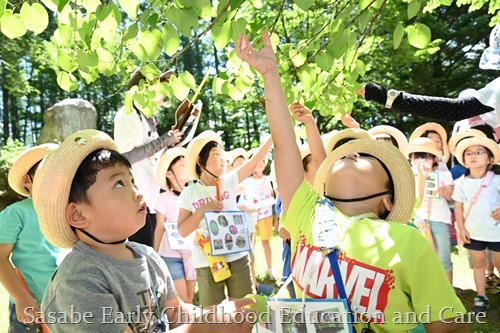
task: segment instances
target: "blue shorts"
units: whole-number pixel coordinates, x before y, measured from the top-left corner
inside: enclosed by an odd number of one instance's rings
[[[492,242],[482,241],[471,239],[470,238],[471,243],[469,244],[464,244],[464,248],[466,248],[470,250],[482,251],[486,249],[487,248],[491,251],[496,252],[500,252],[500,242]]]
[[[183,260],[182,258],[166,257],[162,257],[168,268],[171,276],[173,280],[176,280],[183,279],[186,277],[184,269],[184,265]]]
[[[36,324],[30,325],[26,325],[18,321],[16,312],[15,305],[14,303],[9,302],[9,327],[7,332],[12,333],[36,332],[41,332],[41,328],[40,326]]]

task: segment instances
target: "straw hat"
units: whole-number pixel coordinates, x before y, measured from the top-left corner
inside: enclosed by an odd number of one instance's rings
[[[478,130],[470,128],[463,131],[459,132],[458,132],[451,137],[448,143],[448,147],[452,155],[455,155],[455,149],[457,144],[463,139],[470,137],[487,137],[486,134],[479,130]]]
[[[466,149],[472,146],[479,145],[484,147],[491,151],[493,155],[493,163],[498,163],[500,160],[500,149],[496,142],[488,138],[484,137],[471,137],[463,140],[458,143],[456,147],[456,157],[458,161],[461,165],[465,166],[464,161],[464,153]]]
[[[418,137],[422,137],[423,134],[428,131],[434,131],[440,135],[443,149],[443,155],[442,162],[447,163],[450,157],[450,154],[447,143],[447,133],[445,129],[439,123],[428,122],[416,128],[411,135],[408,141],[410,142],[414,139]]]
[[[71,229],[65,218],[65,210],[68,204],[71,185],[76,172],[82,162],[89,154],[98,149],[105,149],[118,151],[118,148],[113,140],[106,134],[97,130],[88,129],[76,132],[65,139],[58,149],[47,155],[40,165],[35,178],[33,186],[33,200],[39,221],[41,230],[47,240],[58,248],[70,248],[74,246],[78,240],[77,236]]]
[[[331,152],[319,167],[314,182],[314,189],[323,197],[324,185],[327,173],[333,163],[341,159],[351,153],[365,153],[374,156],[385,164],[389,172],[394,184],[394,207],[390,212],[386,220],[405,223],[410,220],[415,202],[415,184],[414,175],[408,162],[404,155],[393,145],[382,141],[359,139],[350,141]]]
[[[173,160],[180,156],[186,157],[186,148],[182,147],[171,148],[167,149],[161,157],[157,167],[156,173],[156,177],[159,184],[161,188],[168,191],[169,190],[166,179],[166,174]]]
[[[58,148],[60,146],[58,144],[50,143],[46,143],[31,148],[27,150],[21,155],[17,159],[12,165],[9,171],[8,176],[8,184],[14,191],[23,196],[27,197],[31,196],[27,189],[23,185],[23,181],[22,179],[36,163],[40,162],[42,159],[52,151]]]
[[[410,142],[407,149],[407,153],[406,155],[408,158],[411,153],[419,153],[417,152],[429,153],[435,156],[440,160],[442,157],[442,152],[437,149],[437,146],[435,142],[428,138],[424,137],[418,137],[410,141]]]
[[[211,141],[215,141],[223,147],[222,141],[219,135],[215,132],[211,130],[206,130],[200,134],[190,141],[187,147],[186,152],[186,167],[188,171],[188,175],[193,179],[199,179],[199,177],[196,173],[196,169],[197,161],[201,151],[207,143]]]
[[[256,154],[260,148],[260,147],[258,148],[253,148],[248,151],[247,152],[245,158],[247,160],[249,160],[252,156]],[[266,156],[264,158],[264,165],[267,166],[269,160],[268,155],[267,153]]]
[[[347,128],[337,132],[331,136],[326,138],[326,141],[323,141],[325,148],[327,154],[332,151],[337,143],[342,140],[350,138],[351,139],[373,139],[372,135],[366,131],[362,129]]]
[[[397,142],[399,150],[405,155],[406,153],[406,149],[408,145],[408,140],[403,132],[396,128],[392,126],[386,125],[381,125],[370,128],[366,131],[372,135],[374,139],[377,139],[377,135],[386,134],[392,137]]]
[[[245,160],[247,152],[242,148],[236,148],[228,152],[227,153],[227,158],[229,165],[232,165],[237,157],[243,157]]]

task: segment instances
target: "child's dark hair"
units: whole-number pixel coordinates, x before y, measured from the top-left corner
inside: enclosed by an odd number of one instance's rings
[[[421,136],[422,137],[428,137],[429,134],[432,133],[439,135],[440,138],[443,144],[444,144],[443,140],[444,140],[441,136],[441,134],[434,130],[428,130],[424,132]]]
[[[34,177],[38,167],[41,162],[41,160],[39,161],[32,166],[27,173],[27,174],[30,178],[31,181],[33,181]]]
[[[82,202],[89,203],[86,192],[95,182],[97,178],[97,173],[102,170],[118,165],[123,165],[130,169],[132,164],[122,155],[116,151],[104,149],[98,149],[89,154],[81,163],[76,172],[72,182],[69,197],[69,202],[79,203]]]
[[[493,164],[488,170],[495,172],[493,173],[496,174],[500,174],[500,166],[497,164]],[[485,150],[486,151],[489,158],[493,159],[494,157],[493,153],[486,147],[484,146],[482,146]],[[465,176],[468,176],[470,173],[470,169],[466,167]],[[463,153],[462,159],[465,160],[465,149]]]
[[[172,161],[169,166],[167,171],[172,171],[172,166],[176,164],[180,159],[184,157],[185,156],[179,155],[181,156],[178,156],[174,159]],[[168,189],[172,189],[173,188],[173,184],[171,183],[170,179],[166,177],[166,181]]]
[[[222,145],[221,147],[220,144],[215,141],[210,141],[203,147],[199,154],[199,161],[196,165],[196,169],[195,170],[198,177],[201,175],[201,166],[205,167],[211,150],[212,148],[219,147],[222,149]]]
[[[435,160],[436,156],[430,153],[424,152],[415,152],[409,154],[410,160],[411,158],[420,159],[433,159],[434,161],[432,167],[434,168],[439,166],[439,165],[438,161]]]

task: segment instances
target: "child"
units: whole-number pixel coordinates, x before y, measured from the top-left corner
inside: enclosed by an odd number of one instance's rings
[[[416,138],[410,142],[408,149],[408,156],[417,173],[417,192],[419,196],[417,200],[418,204],[416,208],[415,223],[420,230],[425,229],[422,234],[429,233],[430,240],[435,247],[436,252],[444,268],[450,284],[452,284],[452,276],[453,268],[451,260],[450,239],[451,212],[448,206],[448,201],[451,201],[451,195],[453,191],[453,180],[450,172],[438,169],[442,154],[437,148],[437,145],[430,139],[422,137]],[[429,189],[425,186],[429,184],[435,187]],[[431,180],[431,176],[433,181],[429,183],[426,182]]]
[[[446,164],[450,158],[450,154],[449,149],[447,143],[447,135],[446,131],[443,126],[437,123],[429,122],[417,127],[412,133],[409,138],[409,142],[418,137],[426,137],[430,139],[436,143],[438,150],[442,152],[442,156],[439,167],[444,170],[448,170]]]
[[[22,201],[14,203],[3,210],[0,214],[0,281],[10,295],[9,306],[9,332],[40,331],[40,326],[31,321],[29,316],[35,316],[39,308],[47,285],[58,264],[62,251],[51,244],[42,235],[31,197],[32,192],[33,180],[40,162],[49,152],[57,149],[58,145],[47,143],[28,149],[15,161],[9,171],[8,178],[9,186],[19,194],[27,198]],[[18,269],[29,290],[25,289],[16,275],[15,269]]]
[[[227,171],[227,172],[232,171],[232,170],[237,168],[243,164],[246,160],[246,151],[242,148],[235,148],[235,149],[229,152],[228,153],[227,162],[228,160]]]
[[[82,130],[69,136],[56,151],[48,155],[42,164],[34,184],[34,205],[39,215],[41,230],[51,243],[62,248],[72,248],[49,284],[42,303],[42,314],[46,319],[51,332],[166,332],[166,319],[172,331],[183,331],[200,332],[243,329],[249,333],[252,327],[247,324],[221,325],[193,324],[193,306],[184,304],[177,295],[171,277],[165,264],[152,248],[125,240],[144,225],[147,208],[143,195],[138,191],[133,181],[130,162],[117,151],[117,146],[109,136],[96,130]],[[223,310],[239,310],[240,306],[253,302],[245,299],[232,302]],[[172,329],[185,322],[181,329]]]
[[[186,149],[181,147],[168,149],[163,155],[158,165],[157,172],[157,178],[158,182],[165,192],[161,193],[156,204],[156,214],[157,220],[155,234],[154,248],[166,263],[173,280],[176,290],[180,298],[186,303],[192,303],[193,301],[196,278],[195,270],[192,263],[192,251],[191,249],[192,241],[189,237],[186,239],[178,239],[177,223],[179,208],[178,198],[185,185],[190,179],[187,172],[185,161],[185,157]],[[164,222],[169,229],[170,237],[166,233]]]
[[[392,144],[400,150],[404,154],[406,154],[406,150],[408,145],[408,140],[403,132],[396,128],[392,126],[386,125],[379,125],[369,129],[367,132],[373,136],[377,140],[383,140]]]
[[[410,217],[415,198],[413,175],[405,157],[393,146],[383,142],[372,140],[355,140],[344,144],[328,155],[316,174],[314,189],[305,181],[298,147],[294,144],[295,136],[269,35],[266,30],[263,34],[263,47],[260,51],[250,47],[248,36],[237,38],[236,53],[241,59],[247,62],[263,76],[266,99],[266,112],[275,147],[276,175],[283,202],[282,224],[290,231],[292,239],[293,276],[299,296],[304,292],[310,297],[323,298],[333,298],[335,285],[328,260],[324,260],[320,246],[312,244],[313,221],[320,221],[329,217],[314,213],[317,206],[324,212],[329,205],[327,200],[319,197],[318,191],[326,198],[334,201],[341,212],[350,218],[342,235],[341,268],[351,274],[343,274],[351,309],[358,315],[371,322],[355,324],[357,331],[367,327],[375,332],[386,331],[403,331],[416,325],[405,323],[399,324],[393,321],[395,313],[413,312],[417,315],[429,311],[429,322],[425,327],[433,332],[468,332],[465,324],[447,323],[440,321],[466,312],[453,289],[446,279],[442,267],[428,242],[413,228],[404,225]],[[454,310],[444,313],[439,311],[446,306]],[[383,321],[377,320],[382,315]]]
[[[219,135],[212,131],[204,131],[191,141],[187,147],[186,164],[190,177],[198,181],[194,184],[184,188],[180,196],[180,207],[178,222],[179,234],[184,237],[195,231],[196,235],[193,245],[193,262],[196,272],[199,291],[199,301],[202,306],[218,304],[225,299],[225,287],[230,300],[243,297],[245,295],[253,292],[247,252],[241,252],[234,254],[228,254],[223,256],[224,263],[217,262],[217,267],[210,266],[206,254],[205,242],[208,235],[208,231],[204,218],[204,211],[236,210],[236,193],[239,183],[250,175],[258,164],[270,150],[272,143],[270,138],[252,158],[230,173],[225,173],[225,162],[222,145],[222,141]],[[219,265],[225,269],[229,267],[230,277],[216,282],[211,268],[217,269]]]
[[[273,268],[272,253],[270,241],[273,235],[273,209],[271,205],[258,209],[254,208],[256,204],[269,199],[275,197],[273,185],[270,179],[264,172],[268,162],[267,156],[259,162],[253,171],[250,177],[246,178],[240,183],[238,192],[242,192],[238,204],[245,206],[248,212],[252,212],[250,215],[254,222],[256,232],[252,236],[252,247],[255,248],[255,244],[256,234],[260,235],[261,240],[267,265],[267,272],[270,278],[274,280],[276,279],[275,273]],[[247,159],[251,158],[258,149],[254,148],[247,153]],[[252,259],[251,265],[254,264]]]
[[[485,314],[488,307],[489,301],[485,293],[485,281],[486,258],[485,249],[489,248],[493,263],[498,270],[500,266],[500,177],[498,167],[494,165],[500,160],[500,149],[494,141],[487,138],[476,137],[464,139],[457,144],[455,151],[458,162],[467,168],[466,173],[456,181],[452,197],[455,201],[455,215],[460,237],[464,243],[464,247],[470,250],[473,263],[474,279],[476,285],[477,295],[474,300],[473,312]]]

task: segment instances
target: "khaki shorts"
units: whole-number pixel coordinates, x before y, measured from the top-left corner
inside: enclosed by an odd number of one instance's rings
[[[229,298],[243,298],[246,294],[255,293],[250,272],[248,255],[235,261],[228,263],[231,273],[231,277],[221,282],[215,282],[211,271],[209,267],[196,268],[196,272],[199,294],[199,302],[200,306],[204,306],[220,304],[226,297],[225,292],[225,287],[227,287],[227,293]]]
[[[256,233],[261,236],[261,240],[269,240],[272,238],[273,234],[273,217],[272,215],[270,216],[265,218],[257,221],[255,228],[256,228]]]

